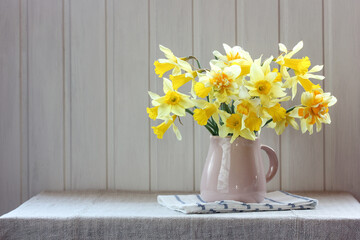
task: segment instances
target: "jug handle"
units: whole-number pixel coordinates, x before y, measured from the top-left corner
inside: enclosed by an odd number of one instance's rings
[[[275,175],[278,169],[278,159],[276,154],[274,150],[270,147],[265,145],[261,145],[261,149],[265,151],[268,156],[270,164],[269,165],[269,169],[266,175],[266,182],[269,182]]]

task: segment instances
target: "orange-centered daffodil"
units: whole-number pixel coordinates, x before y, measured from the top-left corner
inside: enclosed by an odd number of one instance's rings
[[[323,93],[323,89],[315,89],[309,92],[304,92],[301,97],[301,102],[304,107],[299,107],[293,110],[290,116],[297,117],[301,119],[301,127],[302,133],[308,131],[311,135],[313,132],[313,125],[316,124],[316,129],[318,133],[321,129],[323,123],[330,124],[331,120],[328,113],[329,109],[328,108],[336,103],[337,99],[329,93]]]

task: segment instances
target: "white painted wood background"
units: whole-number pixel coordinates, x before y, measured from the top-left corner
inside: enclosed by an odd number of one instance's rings
[[[329,0],[225,0],[0,0],[0,214],[7,212],[32,196],[44,190],[91,189],[117,189],[155,191],[162,190],[198,190],[202,168],[207,152],[209,134],[194,123],[190,117],[182,120],[184,125],[180,127],[184,140],[179,143],[170,131],[162,140],[157,140],[150,127],[155,124],[148,119],[145,108],[150,105],[147,90],[161,92],[162,82],[153,72],[153,61],[163,56],[158,47],[159,43],[168,47],[178,56],[196,55],[205,66],[212,57],[211,52],[216,49],[222,51],[222,42],[241,45],[255,57],[261,55],[278,55],[278,41],[292,48],[301,39],[305,45],[301,54],[309,56],[314,64],[325,64],[323,73],[326,77],[323,87],[338,97],[338,102],[331,110],[332,124],[319,133],[309,136],[289,129],[280,138],[270,131],[262,133],[262,141],[275,149],[279,156],[281,166],[278,174],[268,185],[268,190],[342,190],[351,192],[360,200],[360,96],[358,92],[360,88],[360,14],[360,2],[356,0],[343,1]]]

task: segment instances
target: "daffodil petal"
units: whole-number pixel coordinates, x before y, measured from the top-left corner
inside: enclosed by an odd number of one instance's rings
[[[316,65],[310,70],[309,71],[310,73],[317,72],[321,71],[323,69],[323,65]]]
[[[257,81],[255,80],[263,80],[264,78],[264,74],[260,66],[256,64],[252,64],[251,68],[250,69],[250,75],[253,79],[253,80]]]
[[[159,105],[158,112],[158,118],[161,119],[167,119],[169,117],[171,110],[171,106],[166,104],[161,104],[163,105]]]
[[[148,91],[148,93],[151,99],[154,99],[152,100],[157,99],[161,97],[157,94],[150,91]]]
[[[161,45],[159,45],[160,50],[163,52],[166,58],[170,59],[174,58],[174,55],[172,51],[168,48]]]
[[[303,76],[306,78],[311,78],[319,80],[321,80],[325,79],[325,77],[321,75],[308,74],[308,73]]]
[[[281,43],[279,43],[279,50],[282,52],[287,53],[287,49],[285,45]]]
[[[163,78],[163,90],[165,94],[169,91],[173,91],[173,87],[171,81],[169,79],[165,78]]]
[[[194,107],[194,105],[195,105],[193,101],[187,97],[182,97],[182,98],[179,103],[184,109],[185,107],[185,109]]]
[[[291,52],[288,54],[289,58],[291,57],[298,52],[303,48],[303,41],[300,41],[299,43],[295,45],[292,51],[293,52]]]
[[[173,130],[178,140],[181,141],[182,139],[181,133],[180,132],[178,128],[174,123],[173,126]]]
[[[299,130],[299,126],[295,120],[294,118],[290,118],[288,122],[289,122],[289,123],[294,129]]]
[[[185,108],[184,108],[179,105],[175,105],[171,107],[171,112],[175,114],[176,115],[180,116],[184,116],[186,115],[185,110]]]
[[[256,139],[255,134],[248,129],[245,129],[241,131],[239,135],[249,140],[254,140]]]

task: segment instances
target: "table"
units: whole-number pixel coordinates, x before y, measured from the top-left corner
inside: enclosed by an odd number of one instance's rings
[[[360,239],[360,204],[354,197],[347,193],[339,192],[297,192],[296,194],[318,199],[320,203],[315,210],[301,210],[264,212],[188,215],[170,210],[157,204],[156,198],[159,193],[148,193],[113,191],[66,191],[62,192],[44,192],[32,198],[16,209],[0,217],[0,239],[140,239]],[[163,192],[159,194],[171,194]]]

